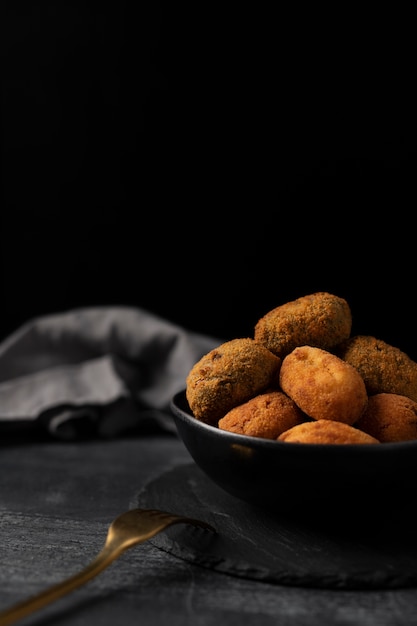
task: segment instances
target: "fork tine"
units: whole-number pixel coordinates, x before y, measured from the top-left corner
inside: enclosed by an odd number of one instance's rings
[[[143,542],[174,523],[185,522],[216,532],[214,528],[207,522],[190,517],[153,509],[138,509],[130,510],[120,515],[110,524],[104,546],[97,556],[85,567],[77,573],[30,598],[0,612],[0,626],[9,626],[17,621],[77,588],[101,572],[123,552],[130,547]]]
[[[207,522],[187,515],[169,512],[157,509],[151,509],[137,508],[130,511],[138,514],[138,521],[142,523],[146,520],[144,519],[153,520],[158,519],[163,525],[168,526],[177,523],[185,523],[200,527],[211,531],[216,532],[215,528]],[[122,514],[118,519],[122,518],[127,514]]]

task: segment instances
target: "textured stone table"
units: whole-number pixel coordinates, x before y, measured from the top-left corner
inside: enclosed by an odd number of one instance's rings
[[[3,439],[0,444],[0,609],[5,608],[76,572],[89,562],[102,547],[110,522],[120,513],[132,506],[148,484],[158,483],[160,476],[192,461],[183,445],[174,435],[148,434],[112,440],[69,443],[41,440]],[[301,626],[345,625],[350,624],[411,626],[417,623],[417,588],[358,590],[319,589],[272,583],[220,572],[179,557],[154,541],[149,541],[126,552],[105,571],[86,585],[25,620],[21,623],[65,625],[96,624],[113,626],[118,620],[125,626],[141,624],[148,626],[168,623],[172,626],[206,626],[220,623],[224,626],[242,624],[258,626],[274,624]]]

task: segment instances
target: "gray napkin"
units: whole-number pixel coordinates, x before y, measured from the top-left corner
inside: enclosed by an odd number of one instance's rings
[[[25,427],[46,429],[52,436],[62,439],[72,439],[89,436],[109,437],[118,435],[144,423],[153,423],[164,429],[175,431],[169,408],[171,397],[185,386],[185,378],[192,365],[204,354],[220,344],[222,340],[189,331],[144,310],[122,306],[78,309],[40,317],[29,321],[0,343],[0,431]]]

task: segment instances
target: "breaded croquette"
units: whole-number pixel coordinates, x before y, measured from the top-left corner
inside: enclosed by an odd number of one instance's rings
[[[374,395],[378,393],[392,393],[406,396],[417,402],[417,364],[405,353],[398,348],[372,336],[362,335],[356,335],[344,341],[336,350],[337,355],[355,368],[359,372],[365,383],[369,395]]]
[[[297,299],[274,308],[259,319],[255,326],[254,335],[255,340],[282,358],[298,346],[307,345],[329,350],[350,336],[352,324],[352,317],[350,308],[346,300],[338,296],[325,292],[317,292]]]
[[[218,420],[234,407],[243,403],[277,383],[278,372],[281,365],[281,359],[251,338],[238,338],[225,342],[205,355],[192,367],[186,379],[186,398],[195,418],[212,425],[217,425]]]
[[[281,388],[288,396],[292,398],[302,411],[315,420],[325,419],[343,422],[352,425],[361,417],[367,405],[368,397],[363,379],[355,368],[335,355],[325,350],[310,346],[301,346],[296,348],[283,359],[279,375],[279,383]]]
[[[322,420],[306,422],[295,426],[284,432],[278,437],[278,441],[282,441],[290,443],[317,444],[376,444],[380,443],[376,438],[366,433],[351,425],[339,421],[320,419]],[[328,471],[331,472],[331,467]]]
[[[230,410],[218,423],[219,428],[225,430],[236,433],[256,437],[275,439],[284,431],[308,418],[306,417],[296,404],[285,394],[278,390],[274,390],[260,394],[246,402]]]
[[[355,425],[358,428],[377,438],[382,443],[412,440],[417,440],[417,403],[408,397],[396,394],[386,393],[380,393],[369,397],[367,408],[362,416]]]

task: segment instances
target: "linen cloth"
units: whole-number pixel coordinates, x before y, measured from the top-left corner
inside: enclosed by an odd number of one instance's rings
[[[122,306],[106,306],[76,309],[31,319],[0,343],[0,430],[40,429],[59,439],[117,436],[141,425],[150,424],[164,430],[175,431],[170,408],[170,402],[174,394],[184,388],[186,376],[194,363],[206,353],[220,344],[222,340],[187,330],[144,309]]]

